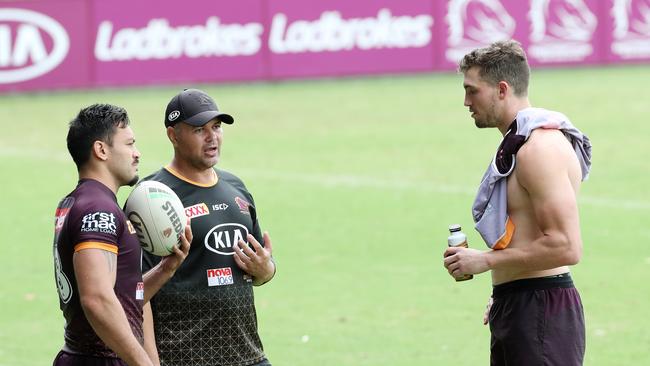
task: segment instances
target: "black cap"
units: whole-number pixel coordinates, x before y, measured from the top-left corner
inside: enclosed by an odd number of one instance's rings
[[[217,105],[211,97],[202,91],[197,89],[185,89],[172,98],[167,106],[165,114],[165,127],[173,126],[179,122],[184,122],[193,126],[202,126],[211,120],[217,118],[222,122],[231,125],[234,121],[233,117],[228,114],[219,111]]]

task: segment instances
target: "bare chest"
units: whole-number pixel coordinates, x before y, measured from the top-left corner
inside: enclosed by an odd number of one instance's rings
[[[528,242],[534,240],[537,236],[541,234],[535,219],[530,197],[526,189],[519,182],[516,167],[513,173],[507,179],[507,205],[508,215],[515,225],[515,231],[511,245],[520,245],[519,242]]]

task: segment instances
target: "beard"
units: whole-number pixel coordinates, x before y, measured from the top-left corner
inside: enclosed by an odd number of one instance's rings
[[[475,124],[477,128],[488,128],[495,127],[495,125],[484,119],[475,119]]]
[[[490,128],[497,127],[499,123],[497,116],[496,105],[494,101],[475,119],[475,124],[477,128]]]

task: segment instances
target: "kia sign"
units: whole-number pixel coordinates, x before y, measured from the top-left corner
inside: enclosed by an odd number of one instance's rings
[[[48,16],[29,10],[28,9],[0,9],[0,58],[0,83],[13,83],[32,79],[50,71],[59,65],[68,53],[70,41],[66,31],[61,24]],[[52,42],[52,48],[49,53],[46,48],[46,43],[40,32],[42,31],[47,34]],[[15,36],[12,37],[11,21],[16,23]]]
[[[83,86],[89,86],[90,63],[84,49],[87,45],[88,20],[74,15],[81,11],[86,11],[86,2],[81,0],[69,0],[71,1],[31,2],[3,2],[0,8],[0,91],[9,90],[28,90]]]

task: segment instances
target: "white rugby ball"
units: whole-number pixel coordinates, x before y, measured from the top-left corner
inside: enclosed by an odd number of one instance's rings
[[[169,187],[162,183],[154,181],[143,181],[138,184],[130,194],[125,205],[125,214],[133,225],[142,247],[147,252],[160,256],[166,256],[173,253],[173,247],[180,245],[180,238],[185,228],[187,221],[184,208],[179,198]]]

